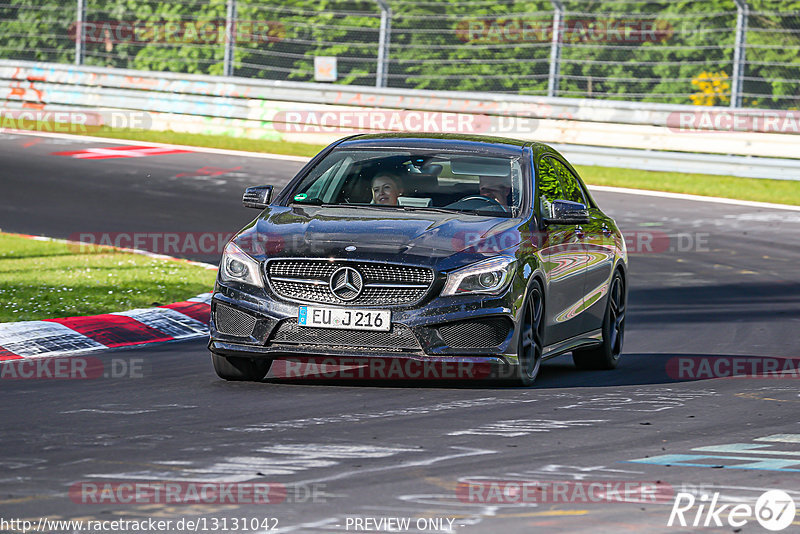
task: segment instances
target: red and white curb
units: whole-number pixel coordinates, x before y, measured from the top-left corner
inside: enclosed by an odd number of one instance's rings
[[[211,293],[204,293],[188,300],[158,307],[137,309],[98,315],[6,323],[0,323],[0,362],[15,360],[56,356],[66,356],[104,350],[203,337],[208,335]],[[164,255],[141,250],[101,245],[102,248],[143,255],[156,259],[181,262],[216,271],[217,266]],[[7,235],[42,241],[47,241],[79,246],[80,242],[35,235],[0,232]]]
[[[5,361],[56,356],[65,356],[125,347],[197,338],[207,336],[210,313],[211,292],[184,301],[153,308],[143,308],[99,315],[7,323],[0,323],[0,362]]]

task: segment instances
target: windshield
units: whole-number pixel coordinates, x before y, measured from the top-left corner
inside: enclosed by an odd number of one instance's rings
[[[518,158],[495,156],[478,156],[461,152],[350,149],[334,151],[327,156],[302,180],[291,194],[290,203],[345,206],[356,205],[390,209],[442,210],[505,217],[515,217],[519,215],[522,198],[522,172]]]

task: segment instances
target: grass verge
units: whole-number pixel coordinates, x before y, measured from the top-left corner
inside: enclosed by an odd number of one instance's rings
[[[735,199],[795,205],[800,205],[800,181],[759,179],[700,174],[646,171],[632,169],[589,166],[576,166],[585,182],[591,185],[600,185],[673,192],[706,196],[715,196]],[[310,144],[240,138],[223,135],[214,135],[183,133],[168,131],[163,132],[146,130],[102,128],[86,134],[90,135],[145,142],[154,142],[257,152],[311,157],[320,151],[324,146]]]
[[[722,197],[743,200],[795,205],[800,205],[800,181],[745,178],[740,177],[670,172],[660,172],[590,166],[576,166],[577,170],[588,184],[594,185],[611,186],[691,194],[696,195]]]
[[[91,247],[84,248],[59,242],[41,241],[0,233],[0,309],[0,322],[5,322],[100,314],[181,301],[212,290],[216,272],[186,263],[156,259],[141,255]]]

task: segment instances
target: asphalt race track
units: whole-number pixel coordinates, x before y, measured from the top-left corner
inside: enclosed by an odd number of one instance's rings
[[[0,482],[0,516],[31,519],[203,519],[209,532],[213,521],[226,519],[231,533],[233,520],[276,518],[278,532],[379,531],[368,520],[410,518],[409,532],[449,532],[481,533],[576,532],[737,532],[733,526],[666,526],[677,491],[718,497],[718,504],[753,504],[765,490],[784,489],[800,507],[800,399],[797,373],[783,378],[713,378],[698,371],[698,361],[720,375],[731,365],[749,366],[754,358],[799,358],[800,346],[800,212],[612,193],[597,192],[594,196],[630,238],[630,292],[623,360],[616,371],[579,372],[566,355],[545,363],[535,388],[519,389],[485,382],[310,380],[267,379],[264,383],[227,383],[216,378],[203,340],[101,354],[135,373],[95,380],[0,380]],[[70,237],[83,232],[232,232],[257,214],[240,206],[243,187],[265,183],[283,186],[302,162],[191,153],[112,159],[76,159],[51,153],[114,145],[2,133],[0,140],[0,227],[3,231]],[[271,483],[286,490],[285,499],[269,504],[122,502],[82,503],[75,486],[125,481]],[[625,483],[657,483],[665,498],[582,498],[574,489],[601,482],[606,488]],[[547,499],[518,493],[515,484],[534,481],[570,488],[567,494]],[[751,515],[741,532],[768,532]],[[184,256],[215,263],[219,255],[184,252]],[[799,514],[784,532],[800,532]],[[467,495],[463,485],[472,481],[479,490]],[[697,506],[684,515],[693,522]]]

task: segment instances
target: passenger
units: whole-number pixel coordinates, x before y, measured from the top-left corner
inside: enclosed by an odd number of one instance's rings
[[[384,172],[376,175],[372,180],[371,187],[374,204],[386,205],[390,205],[394,206],[398,205],[398,197],[403,195],[403,187],[401,179],[397,176],[393,174]]]
[[[479,176],[480,182],[479,189],[480,195],[497,201],[503,208],[508,208],[509,202],[509,195],[511,191],[510,176]]]

